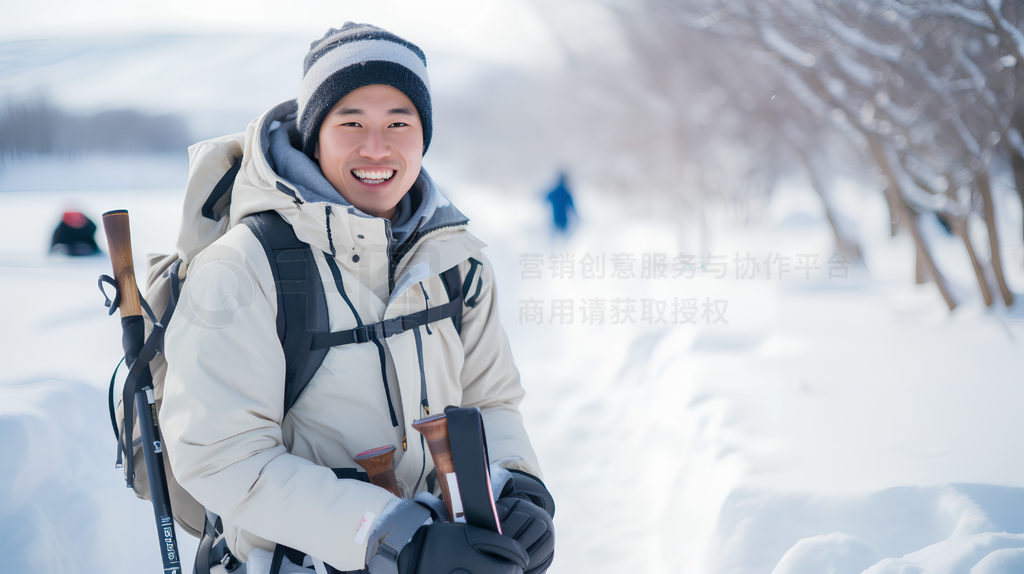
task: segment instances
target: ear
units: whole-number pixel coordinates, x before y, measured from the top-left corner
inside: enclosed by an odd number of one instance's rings
[[[319,144],[318,141],[315,145],[314,153],[314,157],[318,162],[319,160]]]

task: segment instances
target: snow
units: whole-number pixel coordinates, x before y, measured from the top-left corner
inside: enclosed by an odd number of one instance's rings
[[[138,154],[129,156],[93,153],[67,157],[46,155],[17,158],[16,168],[4,169],[0,164],[0,192],[64,189],[73,189],[78,192],[89,191],[122,191],[172,188],[185,183],[188,173],[188,157],[185,149],[179,154]]]
[[[0,488],[4,494],[0,506],[0,569],[7,573],[75,573],[159,571],[160,565],[152,508],[129,493],[112,465],[115,452],[112,429],[106,414],[106,394],[98,388],[99,373],[82,371],[78,377],[29,379],[4,377],[0,384],[0,435],[5,439],[0,447]],[[197,543],[186,536],[181,545],[186,556],[194,556]],[[5,352],[5,365],[14,362],[16,357]],[[61,293],[51,286],[54,296]],[[5,289],[11,282],[5,277]],[[36,338],[37,345],[46,342]]]
[[[792,189],[773,198],[772,212],[760,228],[720,230],[712,253],[728,253],[728,277],[720,281],[698,271],[693,280],[644,281],[524,280],[518,253],[597,253],[677,251],[651,221],[625,221],[610,198],[581,193],[577,203],[585,222],[565,246],[546,243],[539,206],[476,189],[451,196],[480,226],[504,290],[501,311],[530,394],[523,409],[547,472],[547,482],[559,496],[559,572],[583,571],[706,572],[854,572],[896,564],[895,572],[966,572],[1015,557],[989,544],[990,532],[1021,533],[1022,465],[1012,453],[1021,426],[1015,413],[1022,398],[1017,371],[1024,325],[1019,310],[988,311],[973,301],[949,314],[934,285],[913,285],[913,243],[904,235],[890,240],[884,198],[859,192],[859,205],[845,210],[858,223],[869,271],[851,267],[848,280],[791,273],[783,279],[734,280],[733,254],[750,252],[763,262],[767,254],[819,253],[821,266],[834,249],[820,206],[808,192]],[[629,295],[639,298],[675,295],[729,299],[728,324],[679,326],[519,324],[517,300]],[[507,219],[530,215],[533,224],[514,233]]]
[[[843,573],[1012,572],[1024,565],[1024,462],[1016,455],[1024,393],[1019,372],[1024,320],[1019,308],[989,310],[971,300],[949,314],[934,285],[913,285],[913,245],[907,236],[889,238],[883,197],[862,194],[857,211],[846,210],[862,237],[867,268],[849,267],[846,279],[828,276],[833,239],[814,195],[790,181],[774,198],[764,222],[748,229],[719,228],[710,241],[712,258],[698,254],[680,278],[672,278],[677,232],[653,215],[637,216],[598,190],[576,189],[582,222],[570,240],[551,240],[538,196],[458,181],[441,166],[432,171],[455,204],[468,214],[488,249],[500,287],[500,309],[528,394],[522,410],[558,506],[558,556],[551,572]],[[46,255],[49,235],[65,209],[73,205],[95,220],[107,209],[129,208],[138,266],[146,252],[170,250],[175,240],[181,191],[176,189],[75,191],[79,178],[68,175],[62,189],[0,192],[0,278],[3,375],[0,379],[0,516],[0,563],[4,572],[135,572],[159,568],[151,507],[124,489],[106,407],[106,386],[119,354],[119,322],[106,314],[94,278],[110,269],[104,256],[77,260]],[[641,319],[641,300],[726,300],[724,323],[696,314],[696,323],[681,325],[653,324]],[[586,255],[615,255],[635,255],[634,279],[584,279],[581,262]],[[668,253],[668,277],[640,279],[644,253]],[[575,277],[553,279],[549,268],[551,254],[573,254]],[[634,323],[613,324],[611,309],[615,298],[635,298]],[[749,254],[761,263],[757,279],[736,279],[735,256]],[[581,307],[598,298],[607,304],[604,324],[582,323]],[[573,299],[573,322],[565,324],[549,315],[556,299]],[[523,301],[543,301],[543,325],[522,320]],[[524,279],[524,253],[543,255],[540,279]],[[818,270],[796,270],[796,254],[817,255]],[[179,532],[184,565],[194,557],[195,540]],[[778,280],[779,258],[790,257],[790,271]],[[4,180],[20,182],[16,163]],[[724,255],[725,277],[713,267]]]

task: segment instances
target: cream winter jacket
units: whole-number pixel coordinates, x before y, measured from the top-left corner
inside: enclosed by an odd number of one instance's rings
[[[267,158],[269,127],[293,106],[285,103],[254,121],[245,133],[197,144],[190,149],[190,185],[218,180],[241,151],[242,163],[231,193],[229,230],[207,247],[224,230],[199,226],[179,237],[179,253],[188,267],[188,277],[164,343],[168,366],[159,418],[174,474],[190,495],[222,518],[230,550],[244,561],[255,547],[273,551],[276,542],[302,551],[342,570],[363,569],[367,531],[394,495],[369,483],[337,479],[331,468],[357,468],[353,455],[383,445],[396,445],[396,474],[408,498],[425,489],[425,478],[434,466],[412,422],[425,416],[424,397],[434,415],[449,404],[482,409],[491,460],[519,457],[506,465],[540,476],[540,469],[517,408],[524,394],[497,311],[494,279],[489,262],[478,252],[485,245],[467,231],[464,223],[423,233],[401,257],[392,275],[394,288],[389,290],[387,225],[383,219],[364,216],[334,204],[304,201],[293,184],[278,177]],[[372,342],[332,348],[299,399],[282,420],[285,358],[276,330],[277,299],[272,272],[260,243],[240,220],[248,214],[275,209],[312,248],[325,291],[332,332],[356,327],[356,319],[335,283],[327,258],[339,266],[346,295],[365,325],[448,302],[439,274],[456,264],[465,279],[472,258],[481,261],[479,304],[464,309],[460,336],[449,319],[382,340],[386,375],[382,373],[380,350]]]

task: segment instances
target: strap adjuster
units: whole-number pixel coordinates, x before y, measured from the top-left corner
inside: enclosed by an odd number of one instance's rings
[[[376,341],[380,339],[382,334],[380,328],[382,324],[376,323],[378,324],[365,325],[361,327],[352,328],[353,335],[356,343],[364,343],[372,341]]]
[[[364,343],[374,341],[378,341],[400,333],[406,330],[403,321],[404,317],[400,316],[395,318],[377,323],[354,328],[352,330],[354,339],[356,343]]]

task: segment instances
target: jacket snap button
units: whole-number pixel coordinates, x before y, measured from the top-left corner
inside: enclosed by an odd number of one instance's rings
[[[353,262],[358,262],[360,259],[359,255],[357,254],[352,257]]]
[[[365,239],[364,235],[360,234],[356,236],[360,239]]]

